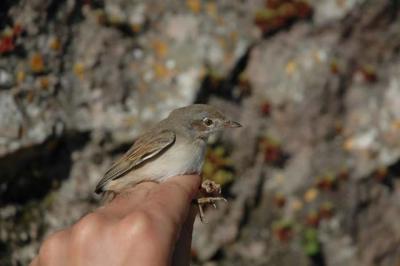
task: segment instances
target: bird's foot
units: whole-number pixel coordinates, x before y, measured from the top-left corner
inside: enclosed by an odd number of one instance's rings
[[[207,194],[221,194],[221,185],[216,183],[216,182],[209,180],[204,180],[201,185],[201,189]]]
[[[197,204],[199,209],[199,213],[200,219],[203,223],[205,221],[204,218],[204,211],[203,207],[206,205],[211,204],[214,208],[218,207],[216,206],[216,202],[221,201],[227,202],[227,200],[225,198],[221,197],[204,197],[202,198],[198,198],[197,200]]]
[[[209,180],[205,180],[201,185],[201,189],[204,195],[208,195],[210,196],[201,197],[197,199],[197,205],[199,209],[199,213],[200,219],[203,223],[205,221],[204,218],[204,206],[208,205],[212,205],[215,209],[217,207],[215,202],[222,201],[227,202],[227,200],[219,195],[221,194],[221,186],[213,181]]]

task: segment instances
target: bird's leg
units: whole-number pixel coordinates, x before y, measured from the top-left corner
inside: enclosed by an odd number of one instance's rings
[[[224,198],[219,196],[204,196],[206,197],[201,197],[197,199],[197,205],[199,209],[199,215],[202,222],[204,222],[204,211],[203,206],[209,204],[211,204],[215,209],[216,207],[216,202],[219,201],[223,201],[227,202],[228,201]],[[207,195],[220,195],[221,193],[221,186],[213,181],[209,180],[205,180],[201,185],[201,190]]]
[[[204,222],[204,211],[203,206],[209,204],[210,204],[215,208],[216,208],[216,204],[214,204],[218,201],[223,201],[227,202],[227,200],[225,198],[221,197],[203,197],[197,199],[197,203],[199,210],[199,215],[202,222]]]

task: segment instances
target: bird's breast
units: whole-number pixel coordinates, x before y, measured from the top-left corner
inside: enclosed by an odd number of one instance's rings
[[[202,139],[191,143],[177,140],[173,145],[160,156],[151,161],[134,170],[134,174],[152,179],[161,181],[166,178],[178,175],[187,174],[200,173],[204,160],[206,145]]]

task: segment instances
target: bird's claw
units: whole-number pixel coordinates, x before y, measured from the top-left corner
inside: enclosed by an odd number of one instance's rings
[[[223,201],[227,202],[226,198],[221,197],[221,186],[213,181],[209,180],[204,180],[201,185],[200,191],[201,190],[203,196],[195,200],[196,205],[197,204],[199,211],[200,220],[204,223],[205,222],[204,217],[204,205],[208,205],[208,204],[212,205],[216,210],[217,207],[216,202],[219,201]]]
[[[209,204],[211,204],[214,208],[218,207],[216,206],[216,202],[221,201],[227,202],[227,200],[225,198],[221,197],[203,197],[197,199],[197,204],[199,209],[199,213],[200,219],[203,223],[205,222],[204,217],[204,211],[203,206]]]

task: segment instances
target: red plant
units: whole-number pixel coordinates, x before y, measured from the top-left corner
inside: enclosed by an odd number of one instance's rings
[[[306,217],[306,224],[312,227],[318,227],[321,219],[320,215],[317,212],[313,211],[311,212],[309,212]]]
[[[328,219],[332,218],[332,217],[334,213],[334,209],[333,205],[329,202],[325,202],[327,203],[322,204],[319,209],[319,214],[320,218],[324,219]]]
[[[0,53],[5,53],[13,51],[15,48],[15,46],[13,38],[10,36],[5,36],[7,37],[3,37],[0,42]]]
[[[293,235],[293,230],[291,225],[286,223],[281,223],[283,224],[278,224],[274,229],[274,234],[277,239],[281,242],[283,242],[285,243],[292,239]]]
[[[271,107],[270,103],[266,100],[262,102],[260,108],[261,114],[263,114],[265,116],[269,116],[271,111]]]
[[[281,152],[278,146],[272,145],[268,145],[264,150],[264,158],[265,162],[274,163],[278,161],[281,157]]]
[[[255,15],[254,22],[261,30],[263,34],[267,34],[272,33],[285,27],[289,25],[294,21],[301,19],[306,19],[310,18],[313,14],[313,9],[306,1],[298,0],[266,0],[265,7],[258,10]]]
[[[316,187],[321,190],[333,191],[336,187],[337,185],[337,181],[335,177],[328,175],[326,175],[318,180],[316,184]]]

